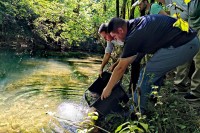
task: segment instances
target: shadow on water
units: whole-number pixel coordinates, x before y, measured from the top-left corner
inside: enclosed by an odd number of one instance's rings
[[[68,58],[36,58],[32,58],[26,55],[16,55],[15,53],[7,51],[2,51],[0,55],[0,112],[2,112],[0,115],[0,132],[37,132],[54,132],[52,128],[49,124],[52,119],[53,118],[45,113],[49,111],[56,112],[61,105],[67,101],[73,101],[75,104],[81,101],[83,94],[85,90],[97,76],[100,65],[100,60],[96,57],[88,57],[84,59]]]

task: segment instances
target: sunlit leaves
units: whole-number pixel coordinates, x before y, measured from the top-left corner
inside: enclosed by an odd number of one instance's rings
[[[14,17],[28,21],[28,23],[32,25],[34,29],[32,29],[35,33],[45,40],[47,44],[51,43],[53,44],[62,40],[62,43],[70,45],[74,42],[77,44],[84,41],[88,38],[95,38],[97,31],[98,26],[103,22],[108,21],[115,12],[115,8],[114,1],[104,1],[82,0],[25,0],[21,0],[15,1],[11,0],[6,2],[0,0],[0,11],[2,11],[6,14],[8,14]],[[106,2],[107,10],[109,12],[105,13],[103,10],[103,6]]]
[[[115,133],[117,133],[122,130],[123,126],[130,124],[130,122],[125,122],[127,123],[124,123],[117,127],[117,130],[116,128]]]
[[[98,112],[90,112],[89,114],[88,112],[88,117],[92,119],[92,120],[96,120],[94,121],[98,120],[99,115]]]
[[[147,126],[149,125],[141,122],[140,121],[140,125],[146,130],[144,131],[148,131],[149,126]]]
[[[129,133],[127,132],[132,133],[138,132],[142,133],[147,132],[149,128],[148,124],[143,123],[143,122],[134,121],[132,122],[126,122],[117,127],[117,130],[116,128],[115,133]]]
[[[22,17],[26,17],[28,16],[31,20],[34,27],[34,31],[41,37],[49,43],[49,39],[55,42],[62,40],[62,43],[71,45],[73,41],[77,43],[77,44],[89,38],[94,38],[97,31],[98,26],[103,22],[109,18],[114,15],[115,9],[114,2],[110,1],[106,2],[109,12],[104,15],[103,9],[103,5],[102,1],[97,2],[88,0],[58,0],[54,1],[34,0],[19,0],[18,4],[19,9],[9,3],[5,2],[0,2],[8,12],[9,14],[13,14],[13,16],[18,15],[18,18]],[[36,19],[32,16],[35,14],[38,15]],[[109,11],[112,10],[112,12]]]
[[[91,132],[94,128],[95,126],[95,122],[98,118],[99,115],[98,112],[89,112],[87,117],[80,123],[80,127],[81,125],[82,129],[77,129],[77,133],[87,133]]]

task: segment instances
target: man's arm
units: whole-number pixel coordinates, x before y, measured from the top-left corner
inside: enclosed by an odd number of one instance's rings
[[[118,64],[115,68],[107,85],[104,89],[102,93],[101,97],[102,101],[103,99],[109,97],[110,93],[111,95],[112,90],[116,83],[120,80],[128,66],[130,64],[135,60],[136,56],[137,55],[125,58],[121,58]]]
[[[112,53],[105,53],[103,58],[101,66],[99,71],[99,75],[101,75],[105,66],[108,62],[110,58],[111,54]]]
[[[169,16],[169,15],[166,11],[162,10],[158,13],[164,15]]]
[[[105,66],[108,62],[111,56],[111,54],[113,50],[113,44],[111,42],[107,41],[107,45],[105,49],[105,52],[102,62],[99,72],[100,77],[102,73]]]
[[[113,64],[109,67],[109,71],[111,71],[112,72],[119,62],[120,59],[118,57],[118,60]]]

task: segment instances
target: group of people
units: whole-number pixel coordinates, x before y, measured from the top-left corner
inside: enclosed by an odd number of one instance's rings
[[[126,20],[119,18],[113,18],[106,24],[102,24],[99,29],[99,34],[107,41],[107,45],[99,74],[103,72],[104,67],[108,61],[115,45],[119,44],[123,49],[119,58],[110,69],[112,73],[111,77],[107,85],[104,89],[101,96],[102,100],[109,97],[115,84],[120,80],[129,65],[139,60],[140,61],[141,55],[149,54],[153,55],[148,60],[143,68],[141,68],[139,78],[137,84],[138,86],[134,94],[134,102],[138,105],[138,90],[140,94],[140,107],[143,114],[147,109],[148,97],[152,90],[152,85],[160,86],[160,82],[166,74],[176,68],[176,74],[174,82],[174,87],[175,91],[185,91],[187,86],[189,88],[188,93],[183,97],[189,101],[193,101],[200,100],[200,61],[200,54],[199,49],[200,45],[199,41],[200,37],[200,1],[196,0],[192,0],[186,5],[183,0],[158,0],[158,2],[151,5],[147,0],[141,0],[134,5],[138,5],[140,10],[144,16],[126,21]],[[190,26],[188,32],[184,31],[177,27],[172,26],[176,22],[176,18],[170,17],[175,13],[180,13],[182,19],[188,22]],[[192,61],[194,62],[195,69],[190,80],[188,77],[189,69]],[[165,11],[163,7],[164,4],[169,6],[169,12]],[[173,6],[172,2],[176,3],[177,7]]]

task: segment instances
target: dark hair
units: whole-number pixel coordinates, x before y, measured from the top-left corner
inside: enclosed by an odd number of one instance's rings
[[[127,22],[123,19],[115,17],[116,18],[112,18],[108,24],[108,33],[112,32],[116,32],[118,28],[123,27],[126,23]]]
[[[147,0],[142,0],[142,2],[148,1],[146,2],[149,3],[149,1]]]
[[[141,10],[140,11],[140,16],[148,15],[146,13],[147,8],[147,4],[145,4],[145,2],[149,3],[149,1],[147,0],[143,0],[140,2],[143,2],[145,7]],[[149,13],[148,12],[148,14],[149,14]]]
[[[101,26],[99,28],[98,33],[99,33],[103,32],[108,33],[108,24],[106,23],[105,23],[101,24]]]

